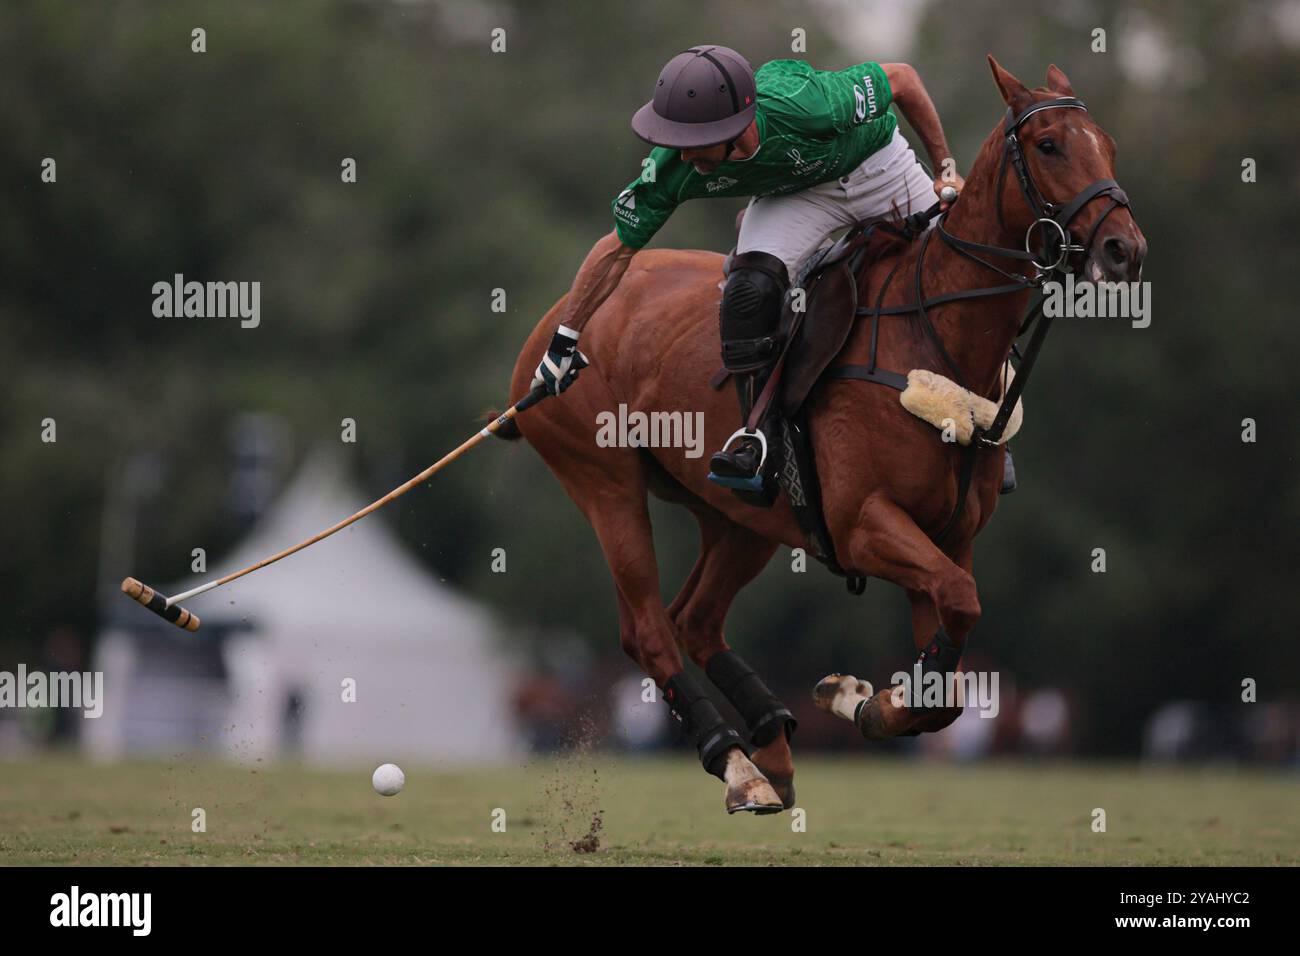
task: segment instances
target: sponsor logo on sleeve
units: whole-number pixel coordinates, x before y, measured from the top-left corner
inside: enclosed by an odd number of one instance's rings
[[[639,225],[639,217],[635,212],[636,207],[635,198],[631,186],[618,195],[615,203],[614,212],[617,219],[631,226]]]
[[[877,100],[876,93],[872,79],[870,75],[864,75],[863,80],[866,92],[865,95],[867,112],[874,117],[877,112]]]

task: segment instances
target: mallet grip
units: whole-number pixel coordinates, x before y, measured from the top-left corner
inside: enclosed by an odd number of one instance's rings
[[[515,404],[514,408],[516,413],[521,413],[546,398],[550,394],[545,385],[539,384],[533,387],[529,392]]]
[[[165,597],[133,577],[128,577],[122,582],[121,589],[126,595],[178,627],[190,631],[196,631],[200,624],[200,619],[184,608],[174,605],[169,607]]]

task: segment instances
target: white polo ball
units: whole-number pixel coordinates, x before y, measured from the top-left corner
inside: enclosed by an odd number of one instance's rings
[[[384,796],[390,796],[395,795],[401,791],[405,783],[405,776],[402,770],[394,764],[387,763],[377,767],[372,776],[372,784],[376,792]]]

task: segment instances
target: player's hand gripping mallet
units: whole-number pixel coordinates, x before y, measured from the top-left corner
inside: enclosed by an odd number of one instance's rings
[[[505,411],[487,426],[428,468],[361,510],[310,538],[247,567],[169,598],[130,576],[122,582],[121,589],[128,596],[168,621],[188,631],[197,631],[201,620],[190,611],[180,606],[180,602],[214,589],[267,566],[306,548],[339,531],[402,495],[431,476],[497,430],[505,423],[549,395],[545,386],[537,385],[525,396]]]

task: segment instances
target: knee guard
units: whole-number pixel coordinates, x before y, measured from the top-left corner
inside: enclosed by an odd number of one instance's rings
[[[739,735],[720,714],[715,706],[692,676],[683,671],[667,681],[664,690],[665,699],[674,717],[681,722],[684,732],[695,746],[705,770],[720,779],[724,779],[726,752],[736,746],[744,747]]]
[[[753,372],[765,367],[775,358],[778,348],[777,332],[785,295],[790,285],[784,261],[768,253],[754,251],[735,255],[723,293],[720,311],[720,324],[723,365],[733,373]]]
[[[790,711],[767,687],[761,679],[734,651],[726,650],[713,654],[706,666],[706,675],[742,716],[750,733],[750,739],[755,747],[763,747],[770,743],[784,730],[788,738],[798,726]]]

